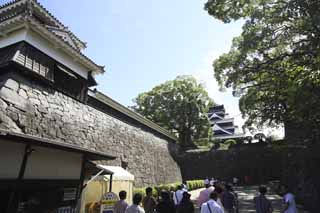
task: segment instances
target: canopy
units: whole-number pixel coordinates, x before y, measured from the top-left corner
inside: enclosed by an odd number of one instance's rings
[[[112,179],[115,180],[124,180],[134,181],[134,175],[130,173],[126,170],[121,167],[117,166],[108,166],[99,164],[98,167],[105,170],[109,171],[113,173],[113,175]],[[108,176],[105,176],[105,177],[109,179]]]

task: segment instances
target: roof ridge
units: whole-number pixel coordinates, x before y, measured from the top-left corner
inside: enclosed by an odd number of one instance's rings
[[[37,0],[13,0],[1,5],[0,4],[0,9],[4,9],[5,8],[13,5],[16,3],[24,1],[26,3],[33,3],[35,4],[46,13],[59,25],[63,28],[66,29],[68,29],[69,28],[65,25],[58,19],[48,10]],[[86,42],[83,41],[77,36],[72,32],[69,30],[67,30],[69,35],[74,38],[71,38],[77,40],[75,41],[81,43],[85,48],[86,46]]]
[[[50,16],[59,24],[64,28],[67,29],[69,28],[66,26],[58,19],[48,10],[39,2],[36,0],[30,0],[33,1],[42,9],[50,15],[48,16]],[[75,37],[76,40],[86,47],[86,42],[84,42],[72,32],[69,29],[68,31],[71,35]]]
[[[45,29],[58,39],[69,47],[71,48],[85,58],[98,67],[100,67],[101,70],[103,66],[96,64],[95,62],[85,55],[80,51],[71,45],[67,42],[66,42],[60,37],[50,31],[40,23],[39,22],[39,21],[34,18],[30,17],[28,18],[31,19],[33,21],[38,23],[38,25]]]
[[[2,5],[0,5],[0,9],[2,9],[15,3],[19,1],[23,1],[21,0],[14,0],[10,1]]]

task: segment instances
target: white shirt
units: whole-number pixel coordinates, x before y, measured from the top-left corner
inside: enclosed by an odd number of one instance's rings
[[[174,194],[173,198],[175,205],[181,204],[180,203],[183,197],[183,193],[186,191],[181,190],[177,190]]]
[[[283,212],[286,213],[297,213],[296,205],[294,195],[290,193],[286,193],[288,194],[285,194],[283,198],[285,203],[287,203],[289,205],[287,210]]]
[[[201,209],[201,213],[223,213],[224,212],[217,202],[212,199],[211,199],[207,202],[202,204]],[[209,211],[211,210],[211,212]],[[210,210],[209,209],[210,207]]]
[[[222,202],[220,198],[218,198],[216,202],[217,202],[217,203],[221,208],[223,213],[224,213],[224,208]]]
[[[238,178],[234,177],[233,179],[233,183],[236,184],[237,184],[238,180]]]
[[[144,209],[138,205],[133,204],[129,206],[125,211],[125,213],[145,213]]]
[[[204,182],[205,185],[210,184],[210,183],[209,179],[205,179]]]

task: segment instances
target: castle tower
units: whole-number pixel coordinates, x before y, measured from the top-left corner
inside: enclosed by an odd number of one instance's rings
[[[234,125],[234,118],[230,117],[229,114],[227,114],[225,110],[224,105],[216,105],[218,106],[211,107],[209,110],[208,115],[211,125],[213,132],[213,137],[216,139],[226,139],[239,138],[244,137],[244,134],[238,133],[237,131],[238,127]]]

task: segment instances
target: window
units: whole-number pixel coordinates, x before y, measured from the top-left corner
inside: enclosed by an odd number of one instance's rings
[[[87,83],[85,79],[83,79],[72,72],[71,70],[64,66],[60,64],[56,63],[54,70],[54,84],[56,88],[65,93],[81,101],[85,101],[87,92]]]
[[[50,58],[30,45],[24,44],[19,49],[16,54],[14,58],[14,61],[34,72],[51,81],[53,81],[53,74],[54,60]]]

